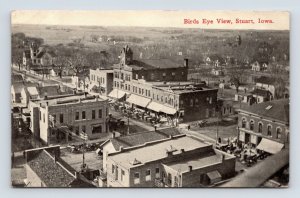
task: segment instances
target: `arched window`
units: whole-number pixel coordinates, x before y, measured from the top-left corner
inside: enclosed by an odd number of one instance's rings
[[[262,123],[259,123],[258,126],[258,133],[262,133]]]
[[[269,125],[267,127],[267,134],[268,136],[272,136],[272,127],[273,126]]]
[[[277,139],[281,139],[281,134],[282,130],[279,126],[276,130],[276,137]]]
[[[194,102],[193,99],[190,99],[190,106],[192,107]]]
[[[244,117],[242,120],[242,128],[246,128],[246,119]]]
[[[254,128],[254,121],[252,119],[250,122],[250,130],[252,130],[253,132]]]

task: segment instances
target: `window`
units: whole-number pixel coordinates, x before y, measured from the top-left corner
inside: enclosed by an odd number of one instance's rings
[[[93,134],[98,133],[102,133],[102,126],[100,125],[98,126],[92,126],[92,132]]]
[[[94,115],[96,114],[95,110],[92,110],[92,119],[95,119],[96,116]]]
[[[128,91],[130,91],[130,85],[128,85]]]
[[[85,111],[82,111],[82,119],[86,119],[86,115]]]
[[[170,173],[168,173],[167,180],[168,184],[171,185],[172,183],[172,177]]]
[[[155,170],[155,178],[160,178],[160,170],[161,169],[157,168]]]
[[[42,114],[40,110],[39,114],[40,122],[42,119]]]
[[[276,137],[277,139],[281,139],[281,130],[282,132],[281,128],[278,127],[276,130]]]
[[[135,174],[134,172],[134,184],[139,184],[140,182],[140,175],[137,171]]]
[[[53,122],[56,123],[56,115],[52,115],[53,119]]]
[[[174,186],[177,187],[178,187],[178,177],[176,175],[174,178]]]
[[[125,175],[125,171],[123,170],[121,170],[121,180],[122,182]]]
[[[193,107],[193,99],[190,99],[190,106]]]
[[[102,118],[102,109],[99,109],[98,114],[98,118]]]
[[[84,125],[82,125],[81,129],[83,133],[86,133],[86,126]]]
[[[76,132],[76,135],[79,135],[79,126],[75,126],[74,129],[75,134]]]
[[[254,121],[252,119],[250,122],[250,130],[252,130],[253,132],[254,128]]]
[[[139,88],[139,94],[141,94],[141,88]]]
[[[258,133],[262,133],[262,123],[259,123],[258,126]]]
[[[138,74],[136,74],[136,81],[138,78]]]
[[[175,72],[172,72],[172,76],[175,76]]]
[[[269,125],[267,127],[267,134],[268,136],[272,136],[272,127],[273,126]]]
[[[115,170],[115,166],[112,164],[112,174],[113,174]]]
[[[62,118],[64,118],[62,113],[61,115],[60,113],[60,123],[63,123],[64,121],[64,119]]]
[[[242,120],[242,128],[246,128],[246,119],[244,117]]]
[[[149,169],[147,170],[146,171],[146,176],[145,180],[147,181],[151,181],[151,170]]]
[[[75,120],[79,120],[79,112],[76,112],[75,115]]]
[[[43,113],[43,121],[45,124],[45,113]]]

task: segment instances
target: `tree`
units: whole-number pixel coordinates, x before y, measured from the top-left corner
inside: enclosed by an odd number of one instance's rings
[[[243,67],[239,66],[232,68],[232,71],[231,69],[229,73],[230,81],[231,83],[235,85],[236,91],[238,93],[239,88],[243,81],[243,77],[245,73],[245,69]]]
[[[78,51],[74,53],[72,57],[71,55],[70,63],[70,67],[74,70],[76,75],[77,75],[85,70],[85,66],[87,66],[87,60],[85,56],[84,56],[82,52]]]
[[[71,63],[67,57],[62,55],[60,55],[56,56],[53,60],[54,65],[55,65],[58,70],[59,77],[62,78],[62,73],[64,69],[71,65]]]

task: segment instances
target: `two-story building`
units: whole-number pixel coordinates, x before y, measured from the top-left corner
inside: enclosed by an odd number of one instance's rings
[[[61,134],[61,130],[56,130],[62,127],[67,127],[70,132],[78,136],[83,134],[89,139],[96,139],[109,136],[106,126],[106,118],[108,114],[107,101],[94,96],[75,94],[77,95],[49,97],[45,99],[32,100],[29,105],[31,117],[31,125],[30,127],[31,131],[45,143],[48,144],[59,141],[64,138],[67,139],[65,134]]]
[[[263,150],[269,153],[274,154],[280,151],[284,147],[288,145],[289,141],[289,99],[282,99],[251,105],[253,106],[245,106],[238,110],[238,133],[239,141],[246,144],[250,144],[254,146],[258,149]]]
[[[113,70],[103,69],[94,69],[96,70],[90,69],[90,82],[91,86],[90,87],[92,91],[99,93],[106,96],[113,90]]]
[[[235,175],[235,156],[214,149],[212,145],[205,142],[193,136],[181,135],[173,136],[166,139],[149,142],[143,145],[127,148],[121,148],[120,151],[108,154],[107,161],[107,186],[110,187],[202,187],[213,186]]]

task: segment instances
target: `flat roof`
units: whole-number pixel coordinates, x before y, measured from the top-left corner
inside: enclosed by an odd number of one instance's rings
[[[199,148],[211,146],[211,144],[205,142],[195,137],[191,136],[178,136],[171,139],[167,139],[164,141],[157,141],[157,143],[143,145],[143,146],[121,151],[118,153],[114,153],[108,156],[112,160],[119,164],[121,166],[128,169],[137,165],[133,165],[133,161],[137,161],[141,164],[166,158],[167,156],[167,151],[171,149],[175,150],[172,155],[175,155],[181,153],[181,149],[185,149],[185,152],[194,150]]]
[[[194,170],[199,169],[204,167],[222,162],[222,153],[219,152],[215,150],[211,150],[213,151],[206,153],[202,153],[198,155],[200,156],[196,156],[192,158],[189,158],[174,162],[166,163],[162,164],[178,172],[188,172],[189,170],[189,166],[192,166],[193,171]],[[226,153],[223,153],[225,158],[223,159],[227,160],[225,159],[236,158]]]

